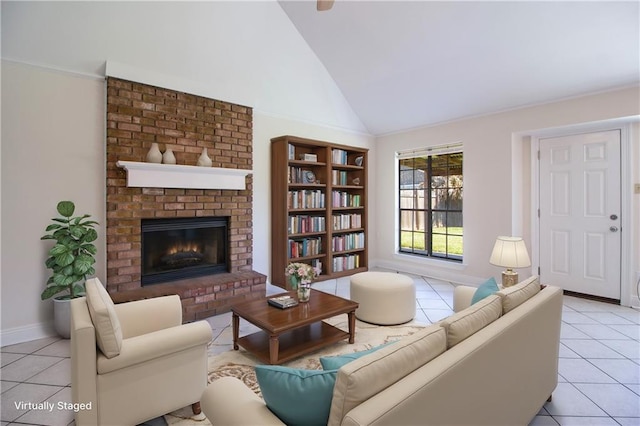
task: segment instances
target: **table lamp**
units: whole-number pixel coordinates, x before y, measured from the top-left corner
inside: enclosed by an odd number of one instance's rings
[[[503,267],[507,268],[502,273],[502,283],[503,287],[510,287],[518,282],[518,273],[513,271],[513,268],[520,268],[527,267],[531,265],[530,259],[524,242],[522,238],[518,237],[499,236],[496,240],[490,259],[490,264]]]

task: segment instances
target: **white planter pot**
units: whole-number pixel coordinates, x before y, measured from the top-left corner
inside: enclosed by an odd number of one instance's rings
[[[53,298],[54,306],[54,326],[56,331],[61,337],[66,339],[70,338],[70,303],[71,299]]]

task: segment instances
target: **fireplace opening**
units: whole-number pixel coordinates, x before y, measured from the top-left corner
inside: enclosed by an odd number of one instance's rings
[[[142,266],[141,285],[148,285],[188,278],[228,272],[228,217],[199,217],[197,218],[150,219],[143,219],[141,223],[142,239]]]

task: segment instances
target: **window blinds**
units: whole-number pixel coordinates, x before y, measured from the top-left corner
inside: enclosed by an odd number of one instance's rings
[[[396,152],[396,159],[403,159],[427,156],[432,155],[440,155],[458,152],[462,151],[463,146],[462,142],[457,142],[453,143],[434,146]]]

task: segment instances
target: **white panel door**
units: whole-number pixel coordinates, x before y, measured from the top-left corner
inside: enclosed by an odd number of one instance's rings
[[[621,244],[620,213],[621,209],[620,168],[620,131],[610,131],[540,139],[539,183],[540,233],[540,277],[542,283],[557,286],[570,291],[619,300],[621,284]]]

